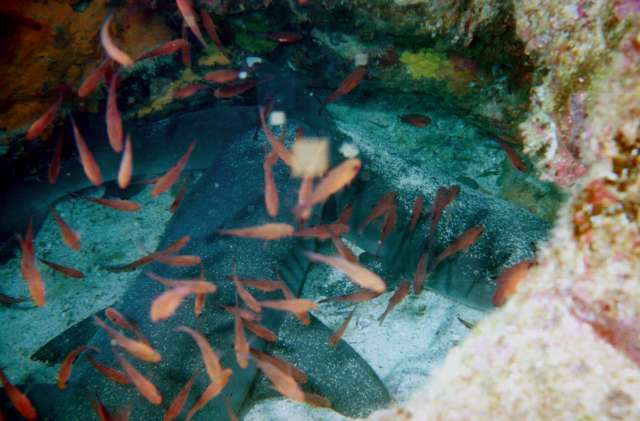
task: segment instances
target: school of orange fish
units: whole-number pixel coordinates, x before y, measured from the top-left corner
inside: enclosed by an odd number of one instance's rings
[[[315,207],[350,184],[363,166],[358,158],[346,160],[319,177],[309,175],[302,177],[296,206],[292,211],[299,223],[299,229],[288,223],[268,222],[261,225],[220,230],[221,235],[273,241],[289,237],[301,237],[331,240],[337,252],[335,257],[307,251],[306,257],[313,262],[328,265],[343,273],[362,289],[357,292],[320,301],[361,302],[376,298],[386,290],[385,280],[359,263],[358,258],[340,238],[349,231],[353,206],[347,205],[335,223],[304,227]],[[260,324],[260,312],[265,308],[290,312],[307,326],[310,322],[308,311],[317,307],[318,303],[295,296],[281,279],[242,279],[235,271],[230,277],[243,304],[225,308],[235,319],[235,351],[238,365],[245,369],[251,359],[284,397],[318,406],[331,406],[327,398],[302,391],[300,385],[307,381],[306,375],[288,362],[250,347],[245,330],[269,342],[277,341],[277,334]],[[94,322],[112,338],[114,356],[122,371],[96,360],[89,352],[101,352],[92,345],[83,345],[69,352],[59,370],[58,386],[61,390],[66,388],[75,361],[83,352],[98,372],[119,384],[132,384],[152,405],[163,403],[162,393],[118,349],[139,360],[156,363],[162,358],[135,323],[113,308],[107,308],[105,316],[118,330],[96,316]],[[121,114],[117,105],[117,90],[120,82],[118,67],[132,67],[136,62],[112,40],[110,33],[111,18],[107,17],[100,31],[100,40],[107,58],[83,81],[76,94],[82,98],[88,96],[104,81],[108,91],[105,120],[111,149],[123,155],[116,180],[122,190],[129,186],[133,172],[132,138],[124,133]],[[428,243],[417,264],[413,286],[414,294],[420,294],[430,273],[444,260],[471,247],[483,233],[484,227],[480,225],[470,228],[455,240],[430,263],[438,223],[445,209],[459,194],[459,186],[438,188],[431,213]],[[151,321],[158,322],[172,317],[186,298],[194,296],[196,318],[204,311],[205,297],[216,292],[217,286],[206,279],[202,270],[199,277],[191,279],[170,279],[149,271],[147,276],[168,288],[153,301],[150,310]],[[278,190],[272,169],[279,160],[291,169],[294,158],[286,143],[286,124],[277,137],[266,122],[274,103],[269,103],[259,109],[260,124],[271,147],[264,161],[264,200],[268,215],[273,219],[280,213]],[[232,374],[232,369],[222,367],[218,356],[201,332],[181,325],[176,330],[191,336],[199,348],[210,384],[186,415],[188,421],[223,390]],[[186,32],[186,27],[204,47],[208,45],[198,24],[198,16],[190,0],[176,0],[177,9],[184,19],[183,38],[170,41],[141,55],[137,61],[181,52],[185,66],[190,63],[190,45]],[[21,251],[21,271],[35,304],[41,308],[46,302],[45,284],[37,266],[33,238],[33,227],[30,221],[25,236],[17,235]],[[110,267],[113,272],[132,271],[152,262],[184,267],[201,265],[200,256],[178,254],[191,240],[186,235],[165,249],[150,253],[129,264]],[[219,84],[213,94],[220,99],[236,97],[256,87],[262,81],[241,79],[239,70],[219,69],[204,75],[205,81]],[[376,221],[382,219],[381,246],[398,224],[397,193],[391,192],[381,198],[358,228],[360,232]],[[528,270],[535,262],[526,260],[503,272],[499,279],[494,304],[500,306],[512,295]],[[71,122],[77,151],[86,177],[96,187],[103,181],[99,166],[72,117]],[[155,198],[166,192],[177,183],[197,145],[194,140],[175,165],[163,175],[147,182],[154,184],[151,195]],[[30,420],[37,419],[37,411],[26,395],[13,385],[0,368],[0,379],[11,402],[22,416]],[[37,139],[56,120],[68,91],[64,90],[47,111],[31,125],[26,135],[27,140]],[[321,104],[319,114],[330,103],[353,91],[367,75],[367,65],[360,65]],[[50,212],[59,227],[63,243],[74,250],[81,250],[81,237],[52,206]],[[164,420],[169,421],[178,417],[201,370],[197,370],[167,408]],[[137,212],[142,206],[130,200],[97,198],[75,195],[92,203],[126,212]],[[399,284],[380,318],[380,322],[408,296],[411,283],[405,280]],[[114,415],[96,398],[91,401],[100,420],[128,420],[131,407],[124,408]],[[63,138],[57,140],[48,174],[50,184],[55,184],[59,174]],[[206,32],[220,51],[224,51],[213,20],[204,9],[199,15]],[[408,229],[413,234],[424,215],[424,197],[416,197]],[[77,269],[39,258],[42,263],[68,277],[83,278],[84,274]],[[400,116],[402,121],[419,128],[427,127],[431,118],[418,114]],[[267,37],[281,43],[299,42],[303,37],[295,33],[266,33]],[[186,98],[210,86],[198,82],[176,92],[176,98]],[[340,341],[354,315],[353,310],[329,340],[333,347]],[[526,172],[526,165],[506,143],[499,141],[516,168]],[[284,299],[258,301],[249,290],[283,293]],[[188,187],[185,178],[171,207],[172,213],[178,209]],[[25,300],[0,294],[0,303],[11,305]],[[296,131],[295,142],[304,137],[301,127]],[[231,419],[237,419],[227,401],[227,410]]]

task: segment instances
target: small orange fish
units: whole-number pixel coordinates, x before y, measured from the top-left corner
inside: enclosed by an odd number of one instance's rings
[[[317,308],[317,304],[311,300],[303,299],[295,299],[275,300],[265,300],[259,302],[260,306],[267,308],[295,313],[307,312],[310,310]]]
[[[117,210],[127,212],[134,212],[138,211],[142,208],[139,204],[129,200],[118,199],[114,199],[98,198],[87,196],[77,196],[86,200],[102,206],[108,207]]]
[[[381,324],[389,313],[401,302],[405,299],[408,294],[409,290],[410,284],[409,282],[402,282],[396,289],[394,293],[390,298],[387,307],[383,313],[378,320]]]
[[[78,279],[82,279],[86,276],[82,272],[76,269],[58,264],[47,260],[42,258],[39,258],[40,261],[54,270],[59,272],[66,276]]]
[[[46,301],[46,295],[45,286],[40,273],[35,263],[35,253],[33,243],[33,236],[32,219],[30,221],[24,241],[20,235],[18,235],[18,239],[21,249],[21,271],[30,291],[31,296],[38,307],[44,306]]]
[[[364,288],[380,293],[386,289],[386,285],[381,277],[359,264],[350,262],[341,257],[337,257],[327,256],[312,252],[305,252],[305,255],[312,261],[318,263],[323,263],[331,266],[343,272],[354,282]]]
[[[504,270],[496,281],[497,287],[493,300],[493,306],[501,306],[515,293],[520,282],[526,278],[531,267],[532,267],[537,263],[533,260],[524,260]]]
[[[241,317],[235,316],[235,322],[234,326],[235,332],[234,349],[236,353],[236,359],[238,364],[241,368],[245,368],[248,366],[249,356],[249,345],[246,338],[244,331],[244,327],[243,322]]]
[[[240,74],[240,71],[235,69],[220,69],[209,72],[204,75],[204,79],[210,82],[221,84],[228,83],[237,80]]]
[[[73,118],[71,118],[75,141],[83,169],[88,179],[96,186],[102,185],[102,177],[100,169],[93,155],[87,145],[82,135],[78,129]]]
[[[484,225],[477,225],[466,231],[461,235],[436,258],[432,270],[435,270],[439,263],[445,259],[457,253],[465,250],[472,246],[477,241],[484,231]]]
[[[240,297],[250,309],[258,313],[261,312],[261,306],[257,300],[253,296],[244,286],[237,276],[234,274],[234,284],[237,292]]]
[[[235,83],[231,83],[225,84],[217,88],[214,92],[214,96],[217,98],[232,98],[241,95],[254,88],[264,81],[250,80],[246,80],[239,82]]]
[[[202,45],[205,49],[209,46],[204,39],[202,32],[201,32],[196,20],[196,14],[192,4],[190,0],[176,0],[177,6],[186,24]]]
[[[342,211],[338,217],[336,223],[341,224],[346,224],[348,225],[350,221],[353,214],[353,204],[349,203]]]
[[[206,406],[207,403],[220,394],[228,382],[233,370],[226,368],[221,373],[205,390],[187,414],[186,421],[190,421],[196,413]]]
[[[269,378],[272,383],[274,388],[284,396],[296,401],[304,402],[304,394],[296,381],[289,375],[267,361],[256,359],[256,365],[260,368],[267,378]]]
[[[195,294],[194,312],[197,318],[198,317],[203,313],[206,301],[206,294]]]
[[[409,231],[414,232],[421,215],[424,203],[424,199],[422,196],[418,196],[415,200],[414,205],[412,211],[410,226]]]
[[[318,114],[319,116],[328,104],[333,102],[352,91],[357,87],[367,74],[367,66],[358,66],[354,71],[343,80],[340,86],[323,101],[321,105]]]
[[[240,317],[247,321],[257,321],[261,319],[261,315],[250,310],[238,307],[224,306],[224,309],[232,315]]]
[[[186,67],[191,67],[192,60],[191,51],[191,44],[188,40],[187,24],[183,24],[182,29],[181,35],[186,44],[182,51],[181,57],[183,65]]]
[[[222,230],[217,231],[219,234],[239,237],[248,238],[253,238],[267,240],[277,240],[283,238],[292,236],[294,232],[294,227],[285,223],[267,223],[262,225],[242,228]]]
[[[151,403],[155,405],[160,405],[162,402],[162,397],[156,386],[139,371],[128,361],[114,349],[114,354],[127,375],[130,381],[140,393],[144,397]]]
[[[352,263],[358,263],[358,258],[348,246],[343,242],[341,238],[333,234],[332,234],[331,238],[334,245],[341,257]]]
[[[131,321],[116,309],[112,307],[108,307],[105,311],[106,317],[113,323],[118,326],[135,334],[138,339],[149,345],[150,343],[137,324]]]
[[[310,405],[321,408],[331,408],[332,406],[331,402],[326,398],[320,395],[312,393],[306,392],[304,394],[305,398],[305,402]]]
[[[510,161],[514,168],[521,172],[526,173],[528,170],[528,166],[513,148],[506,143],[500,140],[496,140],[500,146],[505,152]]]
[[[176,311],[186,297],[192,293],[193,293],[191,289],[184,287],[179,287],[177,288],[171,288],[154,299],[151,306],[150,317],[153,322],[157,322],[168,318],[174,315]]]
[[[366,289],[362,289],[354,293],[334,297],[330,297],[319,301],[319,303],[329,302],[333,301],[340,302],[357,302],[368,301],[378,297],[381,293],[376,292]]]
[[[176,99],[185,99],[190,97],[204,90],[208,89],[208,86],[205,84],[195,83],[197,84],[191,84],[179,89],[173,94]]]
[[[195,341],[201,352],[204,365],[211,381],[214,382],[224,374],[218,357],[205,337],[200,333],[186,326],[179,326],[174,330],[189,334]]]
[[[182,287],[190,289],[194,294],[207,294],[214,293],[217,289],[216,285],[208,281],[203,277],[188,279],[172,279],[160,276],[153,272],[149,271],[144,274],[169,288],[177,288]]]
[[[120,64],[125,67],[132,67],[134,63],[130,56],[115,45],[110,36],[109,31],[109,26],[111,22],[112,16],[109,16],[104,23],[101,29],[100,33],[100,37],[102,45],[105,51],[110,58],[114,61]]]
[[[240,421],[239,419],[233,410],[233,409],[228,398],[225,398],[225,405],[227,412],[227,416],[228,414],[229,421]]]
[[[51,125],[56,119],[63,102],[63,95],[61,94],[57,100],[49,107],[49,109],[30,126],[26,134],[25,138],[30,141],[35,139],[41,135],[49,125]]]
[[[53,185],[56,183],[60,173],[60,166],[63,149],[64,137],[63,131],[60,131],[56,144],[49,167],[48,173],[48,177],[49,183]]]
[[[100,82],[105,76],[106,69],[111,66],[111,60],[107,58],[108,59],[103,60],[97,68],[92,71],[82,83],[78,90],[78,96],[81,98],[85,98],[96,90]]]
[[[279,205],[279,199],[278,192],[273,171],[273,167],[278,159],[278,155],[272,150],[266,157],[263,165],[265,181],[264,196],[265,194],[265,204],[268,213],[273,219],[278,215]]]
[[[133,169],[133,157],[131,140],[131,136],[127,135],[121,162],[118,173],[118,184],[121,189],[126,189],[129,185],[131,180]]]
[[[335,347],[342,338],[352,318],[355,313],[356,308],[355,306],[345,319],[341,325],[331,337],[329,341],[331,346]]]
[[[395,207],[395,201],[397,196],[397,192],[389,192],[382,198],[378,201],[372,210],[369,216],[361,223],[359,227],[359,231],[362,232],[370,223],[379,218],[387,214],[394,205]]]
[[[431,122],[431,118],[427,116],[419,114],[408,114],[400,116],[400,120],[411,125],[418,128],[426,128]]]
[[[166,411],[162,421],[172,421],[178,417],[182,410],[186,402],[192,388],[201,370],[197,370],[193,375],[187,382],[176,396],[169,407]]]
[[[384,217],[383,227],[379,241],[379,244],[382,245],[389,236],[395,229],[397,224],[397,208],[395,204],[394,204],[388,213]]]
[[[109,141],[112,148],[115,152],[120,153],[123,148],[123,138],[124,134],[121,114],[118,108],[117,101],[117,89],[119,85],[119,77],[117,72],[115,72],[112,77],[109,87],[105,119],[107,127],[107,132]]]
[[[106,332],[116,343],[119,346],[133,356],[141,360],[156,363],[161,360],[161,355],[149,345],[141,341],[134,340],[127,337],[115,329],[112,328],[99,318],[94,316],[94,320],[96,324],[106,331]]]
[[[349,226],[345,224],[339,224],[335,223],[333,224],[321,225],[317,226],[309,227],[296,231],[293,235],[298,237],[315,238],[322,240],[326,240],[332,237],[332,235],[336,236],[340,236],[345,234],[349,232]]]
[[[178,267],[187,267],[196,266],[201,264],[201,260],[200,256],[194,255],[176,255],[158,254],[155,258],[156,261],[162,263],[166,265]]]
[[[138,59],[138,61],[149,58],[153,58],[172,54],[182,50],[188,46],[188,42],[183,39],[175,39],[167,42],[162,45],[152,49],[142,54]]]
[[[308,381],[308,377],[304,372],[288,362],[282,359],[272,355],[266,353],[256,349],[251,348],[250,352],[253,357],[258,360],[266,362],[274,366],[283,372],[291,376],[297,383],[302,384],[306,384]]]
[[[112,421],[112,416],[104,404],[98,399],[91,399],[91,403],[94,409],[100,420],[101,421]]]
[[[304,206],[304,204],[310,197],[314,187],[314,178],[309,176],[303,177],[299,190],[298,197],[297,206]],[[308,220],[311,215],[312,209],[309,207],[302,213],[300,215],[301,224],[304,224],[304,221]]]
[[[428,257],[430,256],[427,249],[420,257],[416,270],[414,282],[414,292],[416,295],[420,294],[423,288],[427,275]]]
[[[217,32],[216,27],[211,17],[204,8],[201,7],[200,14],[205,30],[216,46],[221,53],[223,52],[223,45],[221,41]]]
[[[293,157],[291,153],[283,143],[286,137],[286,133],[280,138],[276,137],[269,126],[266,121],[267,113],[267,107],[260,107],[259,114],[261,125],[267,139],[272,146],[273,150],[277,155],[287,166],[291,167],[293,164]]]
[[[183,248],[188,244],[191,238],[188,236],[183,236],[171,245],[164,250],[159,251],[151,253],[126,265],[108,267],[107,269],[112,272],[126,272],[134,270],[140,267],[150,263],[154,261],[158,255],[165,254],[170,254],[179,252]]]
[[[244,323],[247,328],[257,336],[267,341],[272,342],[276,342],[278,338],[277,334],[272,331],[259,323],[244,319]]]
[[[165,192],[175,184],[184,168],[185,168],[193,151],[196,146],[197,142],[193,141],[190,145],[185,153],[175,165],[162,176],[158,180],[155,184],[152,194],[154,198]]]
[[[303,38],[301,34],[296,33],[292,32],[264,32],[257,35],[275,41],[281,44],[285,44],[294,43],[300,42]]]
[[[24,417],[29,420],[35,420],[38,416],[35,408],[27,396],[12,384],[6,376],[3,370],[0,367],[0,381],[2,384],[6,394],[17,411]]]
[[[433,245],[438,224],[446,207],[456,198],[460,190],[459,185],[455,185],[449,188],[443,187],[438,188],[436,195],[434,206],[434,209],[431,216],[431,222],[427,247],[427,252],[430,256]]]
[[[287,300],[295,299],[296,297],[285,282],[279,279],[280,288],[284,295]],[[299,320],[306,326],[310,325],[311,321],[308,312],[304,311],[294,313],[294,314],[298,320]]]
[[[65,358],[61,365],[58,376],[58,381],[57,383],[60,390],[64,390],[67,386],[67,383],[71,375],[72,369],[73,364],[80,354],[81,353],[89,349],[99,352],[99,349],[93,346],[84,345],[80,345],[69,353]]]
[[[258,289],[264,292],[274,292],[280,290],[280,285],[278,281],[266,279],[251,279],[239,278],[242,283],[247,286]]]
[[[89,355],[86,356],[95,369],[106,377],[115,382],[124,385],[131,384],[126,374],[121,371],[108,366],[99,362]]]
[[[4,294],[0,293],[0,304],[5,306],[9,306],[23,302],[27,301],[27,298],[20,297],[18,298],[9,296],[9,295]]]
[[[175,198],[170,207],[170,212],[175,213],[178,209],[184,199],[184,198],[186,194],[189,182],[189,178],[185,177],[178,192],[175,197]]]
[[[305,206],[313,206],[317,204],[322,203],[327,200],[330,196],[339,191],[351,182],[359,172],[362,166],[362,162],[358,159],[355,158],[346,160],[336,167],[329,171],[329,173],[323,177],[311,194]]]
[[[74,250],[80,250],[81,247],[80,242],[80,235],[76,231],[72,229],[55,209],[56,208],[50,207],[50,212],[60,229],[63,241],[67,246]]]

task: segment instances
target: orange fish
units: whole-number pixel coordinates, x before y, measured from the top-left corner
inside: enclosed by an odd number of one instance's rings
[[[283,280],[279,280],[280,287],[284,295],[287,300],[295,299],[296,297]],[[308,312],[304,311],[294,313],[294,314],[298,320],[299,320],[306,326],[310,325],[311,321]]]
[[[58,385],[59,389],[63,390],[67,387],[67,383],[71,375],[72,369],[73,364],[80,354],[86,350],[90,349],[99,352],[99,349],[93,346],[81,345],[70,352],[65,358],[61,365],[58,376]]]
[[[533,260],[524,260],[520,262],[502,271],[502,272],[497,281],[497,288],[493,300],[493,306],[501,306],[515,293],[520,282],[525,279],[528,274],[530,268],[537,263]]]
[[[239,419],[233,410],[233,409],[228,398],[225,398],[225,405],[227,412],[227,416],[228,414],[229,421],[240,421]]]
[[[97,68],[92,71],[89,75],[82,83],[78,90],[78,96],[81,98],[85,98],[96,90],[101,80],[105,77],[105,73],[107,68],[111,66],[111,59],[104,59]]]
[[[92,356],[88,355],[87,357],[90,362],[94,367],[95,369],[106,377],[119,384],[125,385],[130,384],[128,377],[122,372],[118,370],[103,364],[94,359]]]
[[[377,297],[382,293],[375,292],[366,289],[362,289],[354,293],[334,297],[330,297],[319,301],[319,303],[329,302],[333,301],[340,302],[357,302],[368,301]]]
[[[48,126],[52,124],[55,120],[62,105],[64,95],[60,94],[59,98],[50,106],[48,110],[31,125],[28,130],[25,137],[28,140],[33,140],[40,136]]]
[[[196,14],[192,4],[190,0],[176,0],[177,6],[186,24],[203,46],[205,49],[209,46],[204,39],[196,20]]]
[[[257,336],[267,341],[272,342],[276,342],[278,338],[277,334],[272,331],[259,323],[244,319],[244,323],[247,328]]]
[[[112,421],[112,416],[104,404],[98,399],[91,399],[91,403],[94,409],[100,420],[101,421]]]
[[[141,360],[156,363],[161,360],[161,355],[149,345],[141,341],[134,340],[127,337],[115,329],[112,328],[99,318],[94,316],[94,320],[96,324],[106,331],[106,332],[116,343],[119,346],[133,356]]]
[[[418,196],[415,200],[414,205],[412,211],[410,226],[409,231],[414,232],[421,215],[424,203],[424,199],[422,196]]]
[[[395,204],[395,201],[397,196],[397,192],[389,192],[382,198],[378,201],[372,210],[369,216],[361,223],[359,227],[359,231],[362,232],[370,223],[379,218],[387,214]]]
[[[40,261],[51,268],[61,273],[66,276],[78,279],[82,279],[86,276],[82,272],[76,269],[58,264],[47,260],[42,258],[39,258]]]
[[[170,207],[170,212],[175,213],[178,209],[182,202],[186,194],[189,182],[189,178],[185,177],[178,192],[175,197],[175,198]]]
[[[261,315],[250,310],[238,307],[223,306],[225,310],[234,316],[240,317],[247,321],[256,321],[261,319]]]
[[[101,43],[107,54],[112,60],[120,64],[125,67],[132,67],[134,63],[130,56],[115,45],[110,36],[109,31],[109,26],[111,22],[112,16],[109,16],[104,23],[101,29],[100,34]]]
[[[267,361],[256,359],[256,365],[260,368],[267,378],[269,378],[272,383],[274,388],[284,396],[297,401],[304,402],[304,394],[295,380],[288,374],[282,371]]]
[[[381,246],[389,236],[395,229],[397,224],[397,208],[395,204],[394,204],[388,213],[384,217],[383,227],[380,238],[379,243]]]
[[[83,169],[88,179],[96,186],[102,185],[102,177],[100,169],[93,155],[87,145],[82,135],[78,129],[73,118],[71,118],[76,146],[78,151]]]
[[[385,310],[378,320],[381,324],[389,313],[401,302],[405,299],[408,294],[409,290],[410,284],[409,282],[402,282],[397,288],[393,295],[391,297],[387,306]]]
[[[177,418],[182,411],[187,399],[200,371],[201,370],[197,370],[193,375],[187,382],[176,396],[172,402],[169,408],[167,409],[163,418],[163,421],[172,421]]]
[[[123,148],[123,136],[124,134],[121,114],[118,108],[117,101],[117,90],[119,83],[119,77],[117,72],[113,74],[109,88],[105,118],[107,127],[107,132],[110,144],[113,150],[119,154]]]
[[[322,178],[305,203],[296,206],[294,212],[298,215],[317,204],[322,203],[327,200],[330,196],[339,191],[352,181],[361,169],[362,163],[359,159],[354,158],[345,161],[331,170]]]
[[[244,286],[237,276],[234,273],[234,284],[237,292],[240,297],[250,309],[258,313],[261,312],[261,306],[257,300],[253,296]]]
[[[235,316],[235,322],[234,326],[235,332],[234,348],[236,353],[236,357],[238,364],[241,368],[245,368],[248,366],[249,356],[249,345],[246,338],[244,331],[244,327],[243,322],[241,317]]]
[[[214,382],[224,374],[218,357],[205,337],[200,333],[186,326],[179,326],[174,330],[189,334],[195,341],[201,352],[204,365],[211,381]]]
[[[414,293],[417,295],[421,293],[423,287],[426,280],[427,274],[428,259],[429,255],[428,250],[421,255],[417,266],[415,275],[414,284]]]
[[[264,191],[266,208],[269,215],[274,218],[278,215],[279,205],[279,199],[278,192],[272,168],[278,160],[278,155],[272,150],[266,157],[263,165],[265,181],[265,187]]]
[[[40,307],[44,306],[46,300],[45,286],[40,273],[35,263],[35,252],[33,244],[33,230],[32,221],[31,218],[24,241],[20,235],[18,235],[18,239],[21,249],[21,270],[24,278],[28,285],[32,297],[37,306]]]
[[[11,306],[11,305],[20,303],[26,301],[28,300],[25,298],[19,297],[21,298],[12,297],[8,295],[0,293],[0,304],[7,306]]]
[[[292,235],[299,237],[316,238],[320,240],[326,240],[332,237],[332,235],[336,236],[340,236],[345,234],[349,232],[349,226],[345,224],[331,224],[308,227],[297,231]]]
[[[102,206],[108,207],[117,210],[127,212],[134,212],[138,211],[142,208],[139,204],[129,200],[115,199],[98,198],[87,196],[77,196],[86,200]]]
[[[307,176],[303,178],[299,190],[298,195],[298,199],[297,206],[303,206],[305,202],[309,199],[314,187],[314,177]],[[302,223],[310,218],[312,209],[308,207],[299,217]]]
[[[310,405],[321,408],[331,408],[332,406],[330,401],[326,398],[317,394],[306,392],[305,391],[304,396],[305,402]]]
[[[496,140],[500,146],[505,152],[514,168],[521,172],[526,173],[528,170],[528,166],[513,148],[506,143],[500,140]]]
[[[278,281],[265,279],[250,279],[238,278],[242,283],[247,286],[258,289],[264,292],[274,292],[280,290],[280,285]]]
[[[80,235],[76,231],[72,229],[55,209],[51,206],[50,211],[54,219],[58,225],[64,242],[67,246],[74,250],[80,250],[81,247],[80,242]]]
[[[205,84],[196,83],[198,84],[191,84],[179,89],[173,94],[176,99],[185,99],[190,97],[204,90],[208,89],[208,86]]]
[[[239,70],[231,69],[219,69],[221,70],[216,70],[209,72],[204,75],[204,79],[210,82],[221,84],[223,84],[237,80],[239,76],[240,72]]]
[[[342,240],[342,239],[334,234],[332,234],[331,238],[334,245],[341,257],[352,263],[358,263],[358,258],[353,252]]]
[[[435,259],[432,271],[445,259],[457,253],[465,250],[474,244],[482,234],[484,231],[484,225],[477,225],[466,231],[460,236]]]
[[[182,29],[181,35],[186,44],[182,51],[181,57],[183,65],[186,67],[191,67],[192,58],[191,57],[191,44],[188,40],[187,24],[183,24]]]
[[[355,312],[356,307],[355,306],[345,319],[341,325],[331,337],[329,341],[330,345],[335,347],[344,335],[345,332]]]
[[[205,390],[187,414],[186,421],[190,421],[196,413],[206,406],[207,403],[220,394],[228,382],[233,370],[226,368],[221,373]]]
[[[200,256],[194,255],[176,255],[158,254],[155,258],[155,260],[166,265],[178,267],[185,267],[196,266],[201,264],[201,260]]]
[[[431,122],[431,118],[427,116],[419,114],[408,114],[400,116],[400,120],[411,125],[418,128],[426,128]]]
[[[191,289],[184,287],[180,287],[176,288],[171,288],[154,299],[151,306],[150,317],[153,322],[157,322],[173,316],[178,308],[186,297],[192,293],[193,293]]]
[[[151,403],[155,405],[160,405],[162,402],[162,397],[156,386],[139,371],[128,361],[114,349],[114,354],[127,375],[130,381],[140,393],[144,397]]]
[[[155,184],[152,194],[154,198],[165,192],[175,184],[184,168],[185,168],[192,153],[197,143],[195,140],[190,145],[185,153],[175,165],[162,176],[158,180]]]
[[[108,307],[105,311],[105,315],[110,321],[118,326],[135,334],[138,339],[149,345],[150,343],[149,341],[142,332],[138,325],[131,321],[127,318],[121,313],[113,307]]]
[[[52,157],[48,172],[48,179],[50,184],[55,184],[60,173],[60,166],[63,148],[64,138],[63,132],[60,131]]]
[[[201,315],[204,310],[206,299],[206,294],[196,294],[195,299],[194,308],[194,312],[197,318]]]
[[[352,263],[341,257],[337,257],[327,256],[312,252],[305,252],[305,255],[312,261],[318,263],[323,263],[331,266],[343,272],[354,282],[362,287],[379,293],[383,292],[387,288],[381,277],[364,267],[356,263]]]
[[[285,223],[267,223],[262,225],[242,228],[222,230],[217,231],[219,234],[239,237],[248,238],[252,238],[268,240],[275,240],[292,236],[294,232],[294,227]]]
[[[214,96],[217,98],[231,98],[239,96],[256,87],[260,83],[264,82],[264,80],[260,81],[254,80],[247,80],[242,82],[234,83],[229,83],[221,86],[217,88],[214,92]]]
[[[266,137],[273,149],[273,150],[277,155],[287,166],[291,167],[293,164],[293,158],[291,153],[286,147],[283,142],[284,142],[286,135],[281,136],[281,138],[276,137],[268,125],[266,121],[267,113],[267,108],[261,107],[259,111],[260,122]]]
[[[251,354],[255,359],[266,362],[274,366],[283,372],[291,376],[297,383],[302,384],[306,384],[308,381],[308,377],[304,372],[293,365],[284,360],[256,349],[251,348],[250,350]]]
[[[353,72],[344,79],[340,86],[323,101],[321,105],[318,114],[319,116],[328,104],[333,102],[354,90],[366,76],[367,70],[367,66],[358,66]]]
[[[216,285],[208,281],[203,277],[188,279],[172,279],[160,276],[153,272],[149,271],[144,273],[149,277],[170,288],[178,288],[182,287],[190,289],[194,294],[207,294],[214,293],[217,289]]]
[[[118,173],[118,184],[121,189],[126,189],[129,185],[131,180],[133,169],[133,156],[132,151],[131,136],[127,135],[121,162]]]
[[[134,270],[140,267],[150,263],[154,261],[158,255],[165,254],[177,253],[178,252],[187,245],[191,238],[188,236],[183,236],[171,245],[164,250],[151,253],[147,255],[128,264],[119,266],[108,267],[107,269],[112,272],[126,272]]]
[[[276,300],[268,300],[260,301],[259,303],[262,307],[294,313],[308,312],[310,310],[317,308],[317,304],[310,300],[304,299],[300,299],[292,298],[294,299]]]
[[[434,206],[434,209],[431,216],[431,222],[427,247],[427,253],[430,255],[439,221],[445,209],[457,196],[460,190],[459,185],[455,185],[449,188],[443,187],[438,188],[436,195]]]
[[[200,14],[205,30],[216,46],[222,54],[223,49],[223,45],[221,41],[217,32],[216,27],[211,17],[203,7],[200,11]]]
[[[341,224],[346,224],[348,225],[353,213],[353,204],[349,203],[342,211],[338,217],[336,223]]]
[[[35,408],[27,396],[12,384],[6,376],[3,370],[0,367],[0,381],[2,384],[6,394],[13,405],[20,414],[25,418],[29,420],[35,420],[38,416]]]
[[[162,56],[169,55],[182,50],[188,46],[188,42],[183,39],[176,39],[169,41],[158,47],[152,49],[142,54],[138,59],[138,61],[140,60]]]

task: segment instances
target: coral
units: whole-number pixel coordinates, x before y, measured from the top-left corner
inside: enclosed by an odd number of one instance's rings
[[[414,52],[406,51],[402,52],[400,56],[400,62],[406,65],[409,72],[414,79],[428,78],[446,82],[449,90],[459,95],[464,95],[470,91],[470,83],[476,79],[476,75],[467,67],[454,65],[454,60],[441,53],[434,51],[425,49]]]

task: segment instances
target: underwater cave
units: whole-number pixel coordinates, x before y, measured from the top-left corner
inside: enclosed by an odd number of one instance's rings
[[[0,73],[3,87],[0,112],[0,324],[0,419],[262,420],[431,419],[638,419],[640,336],[633,326],[640,316],[638,220],[640,213],[638,102],[640,10],[636,2],[453,0],[46,0],[8,1],[0,5],[3,39]],[[599,370],[584,369],[609,351],[614,355],[605,369],[616,373],[594,397],[567,386],[575,374],[587,388]]]

